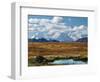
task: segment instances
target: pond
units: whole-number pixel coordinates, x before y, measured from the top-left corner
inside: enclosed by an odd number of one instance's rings
[[[56,65],[54,64],[59,65],[64,65],[77,64],[86,64],[88,62],[84,62],[79,60],[76,61],[72,59],[61,59],[59,60],[54,60],[54,61],[49,63],[49,64],[53,64]]]

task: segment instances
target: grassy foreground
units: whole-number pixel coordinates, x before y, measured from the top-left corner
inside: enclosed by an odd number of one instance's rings
[[[67,43],[57,42],[29,42],[28,45],[28,66],[35,66],[48,65],[48,61],[49,62],[60,59],[73,59],[78,60],[87,61],[88,57],[87,52],[87,43],[83,42],[71,42]],[[39,58],[44,57],[41,59],[45,58],[42,63],[36,62],[37,55],[38,56],[42,56]]]

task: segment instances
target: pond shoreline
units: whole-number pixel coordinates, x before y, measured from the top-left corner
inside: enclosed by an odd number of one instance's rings
[[[28,65],[29,66],[46,66],[59,65],[74,65],[77,64],[75,65],[80,64],[87,64],[88,62],[88,58],[80,58],[76,57],[76,58],[71,57],[69,58],[57,58],[46,60],[45,60],[42,62],[37,62],[35,58],[29,59],[28,62],[29,60]],[[55,64],[55,63],[53,65],[53,62],[57,61],[56,62],[58,61],[59,63],[60,60],[64,60],[65,62],[65,63],[63,62],[62,64],[60,63]],[[68,64],[66,63],[67,61],[68,59],[69,63]],[[76,62],[76,63],[75,64],[75,62]],[[78,64],[78,62],[79,62],[79,63]]]

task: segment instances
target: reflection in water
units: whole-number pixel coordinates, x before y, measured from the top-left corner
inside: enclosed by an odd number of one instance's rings
[[[72,59],[63,59],[59,60],[56,60],[50,63],[51,64],[60,64],[64,65],[77,64],[86,64],[86,62],[80,61],[76,61]]]

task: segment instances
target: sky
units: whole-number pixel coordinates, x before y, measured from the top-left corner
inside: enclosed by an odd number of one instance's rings
[[[75,41],[81,38],[87,37],[88,35],[87,36],[88,21],[88,17],[82,17],[66,16],[54,16],[38,15],[28,15],[28,38],[32,39],[33,38],[37,39],[44,38],[48,40],[53,39],[53,40],[57,40],[62,42]]]

